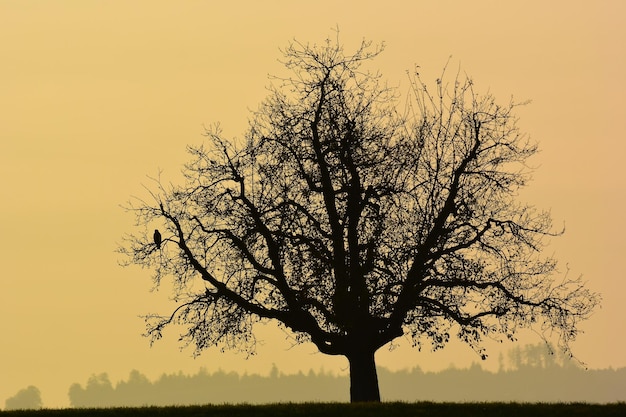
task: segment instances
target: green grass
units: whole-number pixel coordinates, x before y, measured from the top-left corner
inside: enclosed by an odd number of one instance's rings
[[[2,417],[24,416],[59,417],[77,417],[88,416],[105,417],[146,416],[169,417],[284,417],[288,416],[335,417],[377,417],[422,416],[426,417],[499,416],[511,417],[526,416],[540,417],[545,416],[565,416],[569,417],[588,416],[626,416],[626,403],[602,404],[570,403],[562,404],[540,403],[536,404],[526,403],[434,403],[422,402],[414,403],[348,404],[344,403],[291,403],[260,405],[218,405],[167,407],[74,409],[56,409],[9,411],[0,411]]]

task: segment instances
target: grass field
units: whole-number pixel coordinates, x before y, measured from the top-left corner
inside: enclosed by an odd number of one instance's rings
[[[582,403],[562,404],[491,403],[424,403],[390,403],[370,404],[314,403],[252,405],[218,405],[171,407],[117,408],[81,409],[59,409],[0,411],[1,417],[24,416],[39,416],[43,417],[62,416],[78,417],[86,416],[109,417],[140,416],[175,417],[276,417],[299,416],[324,417],[367,417],[382,416],[386,417],[407,416],[441,417],[464,416],[505,416],[509,417],[526,416],[540,417],[545,416],[565,416],[569,417],[588,416],[626,416],[626,403],[606,404],[586,404]]]

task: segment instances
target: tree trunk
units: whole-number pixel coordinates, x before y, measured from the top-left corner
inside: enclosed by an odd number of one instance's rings
[[[350,392],[351,402],[380,402],[380,397],[377,373],[374,356],[374,351],[367,349],[357,350],[347,356],[350,366]]]

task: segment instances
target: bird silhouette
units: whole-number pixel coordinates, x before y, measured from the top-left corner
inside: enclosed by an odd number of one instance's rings
[[[153,237],[154,238],[154,242],[157,248],[160,249],[162,241],[162,237],[158,229],[155,229]]]

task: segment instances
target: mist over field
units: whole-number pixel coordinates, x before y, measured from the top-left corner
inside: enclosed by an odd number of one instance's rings
[[[506,359],[500,356],[500,371],[494,372],[485,370],[477,363],[466,369],[451,368],[438,372],[426,372],[418,368],[394,372],[382,367],[378,370],[382,401],[488,402],[576,402],[605,403],[626,401],[626,368],[597,370],[586,370],[577,362],[549,352],[541,345],[513,349]],[[88,376],[86,381],[73,383],[68,390],[69,405],[74,408],[92,407],[151,406],[238,403],[260,404],[282,402],[349,402],[349,380],[347,376],[322,370],[293,374],[284,374],[274,365],[267,375],[237,373],[221,371],[209,372],[204,369],[195,374],[164,374],[153,382],[137,370],[131,371],[127,379],[115,382],[105,373]],[[5,409],[15,408],[7,401]]]
[[[73,384],[69,392],[70,402],[73,407],[106,407],[113,406],[176,405],[238,403],[260,404],[282,402],[349,402],[349,379],[345,376],[339,376],[321,371],[286,375],[273,368],[269,376],[251,375],[221,372],[209,373],[202,371],[194,375],[175,374],[164,375],[153,383],[137,371],[132,371],[127,380],[118,382],[114,387],[105,374],[91,377],[85,385]],[[449,369],[438,373],[424,372],[419,369],[395,372],[383,368],[379,369],[379,378],[382,401],[491,402],[578,402],[601,403],[626,401],[626,368],[615,370],[586,370],[574,367],[537,368],[529,366],[514,370],[495,373],[483,370],[478,364],[468,369]]]

